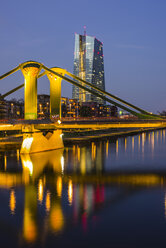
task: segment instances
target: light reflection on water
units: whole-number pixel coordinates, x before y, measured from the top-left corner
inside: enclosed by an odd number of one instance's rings
[[[82,245],[90,246],[91,241],[97,247],[101,246],[99,236],[94,238],[93,232],[99,232],[101,237],[107,237],[113,245],[117,245],[117,247],[123,247],[114,236],[119,235],[123,239],[116,226],[123,226],[122,219],[128,216],[125,228],[129,229],[134,238],[136,234],[129,228],[129,224],[135,218],[136,223],[141,220],[139,218],[140,211],[137,204],[145,204],[145,212],[141,213],[144,219],[151,213],[150,217],[155,219],[157,227],[161,225],[166,229],[165,218],[166,214],[166,196],[165,192],[166,158],[165,130],[160,130],[112,140],[89,142],[85,144],[75,144],[59,150],[28,155],[20,155],[18,151],[11,151],[1,152],[0,157],[0,203],[1,201],[0,221],[5,223],[5,227],[3,231],[5,235],[0,235],[3,242],[9,244],[5,246],[21,247],[32,245],[36,246],[53,247],[50,245],[68,245],[69,241],[75,248],[78,244],[77,240],[81,240],[81,235],[88,235],[89,242],[85,243],[82,239]],[[151,209],[147,208],[147,204],[155,205],[157,200],[158,205],[154,207],[158,210],[162,218],[155,217]],[[127,239],[126,242],[127,247],[137,247],[136,244]],[[10,241],[6,241],[9,229],[14,233]],[[75,236],[75,245],[69,240],[68,233]],[[133,205],[137,214],[133,215]],[[112,229],[112,237],[107,232]],[[142,232],[135,227],[140,236]],[[151,226],[146,227],[150,232]]]

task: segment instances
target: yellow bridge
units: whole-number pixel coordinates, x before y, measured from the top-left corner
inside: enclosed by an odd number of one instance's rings
[[[12,70],[0,76],[0,81],[20,69],[24,77],[24,83],[19,86],[0,96],[0,100],[23,87],[24,87],[24,117],[25,121],[17,122],[13,124],[7,123],[0,125],[0,131],[7,130],[21,130],[23,134],[23,141],[21,151],[21,153],[30,153],[60,148],[63,148],[62,133],[62,129],[90,129],[94,130],[99,129],[122,128],[166,128],[166,120],[161,116],[150,113],[128,102],[123,100],[116,96],[97,87],[61,68],[55,67],[51,69],[38,62],[33,61],[29,61],[21,64]],[[62,79],[84,90],[89,92],[122,109],[129,112],[138,118],[138,120],[127,121],[127,122],[119,120],[107,123],[100,122],[92,123],[94,122],[83,123],[79,122],[63,123],[49,123],[44,124],[40,122],[34,122],[37,118],[37,79],[45,75],[48,77],[50,84],[50,118],[57,115],[58,115],[61,120],[61,83]],[[53,132],[47,132],[45,137],[42,132],[44,130],[50,130]]]

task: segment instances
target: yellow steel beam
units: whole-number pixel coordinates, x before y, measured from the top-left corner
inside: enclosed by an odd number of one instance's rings
[[[68,75],[73,78],[85,84],[86,85],[87,85],[101,93],[110,97],[130,107],[136,110],[137,110],[142,113],[145,114],[149,115],[150,114],[149,112],[142,109],[124,100],[123,100],[120,98],[116,96],[101,89],[82,79],[74,75],[69,72],[67,72],[67,76]]]
[[[66,77],[50,69],[43,65],[42,64],[43,69],[47,70],[46,71],[51,73],[55,75],[60,77],[66,81],[67,81],[72,84],[85,90],[105,100],[110,103],[115,105],[122,109],[131,113],[135,116],[136,116],[143,119],[162,119],[162,117],[160,116],[152,115],[148,113],[149,114],[144,114],[138,113],[121,104],[114,101],[100,94],[95,91],[93,91],[90,89],[82,85],[81,85],[73,80],[68,78],[69,77]]]
[[[0,96],[0,99],[3,99],[9,95],[24,87],[24,84],[22,84],[13,89]],[[45,75],[45,72],[41,73],[38,77],[39,78]]]
[[[12,74],[20,69],[20,65],[10,71],[0,76],[0,80],[3,79],[8,76]]]

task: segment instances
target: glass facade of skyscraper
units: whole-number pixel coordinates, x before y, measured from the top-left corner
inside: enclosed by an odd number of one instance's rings
[[[77,76],[87,81],[93,85],[100,88],[101,89],[105,90],[104,68],[103,51],[103,45],[100,41],[95,38],[90,36],[84,35],[75,34],[75,40],[74,61],[74,69],[73,73]],[[106,104],[104,100],[91,94],[91,93],[85,91],[75,86],[73,86],[72,96],[73,98],[78,100],[81,102],[86,102],[90,101],[97,102],[102,104]]]

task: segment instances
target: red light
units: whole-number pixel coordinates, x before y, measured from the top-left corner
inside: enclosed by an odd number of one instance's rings
[[[96,53],[99,54],[99,52]]]

